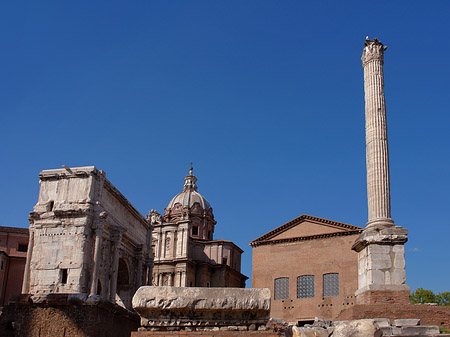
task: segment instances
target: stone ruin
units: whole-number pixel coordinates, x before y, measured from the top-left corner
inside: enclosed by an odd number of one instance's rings
[[[441,335],[438,326],[420,326],[420,319],[401,319],[393,320],[392,325],[389,319],[385,318],[365,319],[345,321],[325,321],[316,317],[314,323],[310,325],[306,325],[302,327],[292,326],[287,329],[285,333],[285,337],[381,337],[396,336],[400,337],[425,336],[429,337],[438,336],[442,337],[450,335]]]
[[[270,316],[270,300],[271,294],[269,289],[241,288],[217,288],[195,287],[172,287],[168,286],[150,287],[140,287],[133,298],[133,308],[141,317],[141,327],[138,331],[177,331],[181,330],[190,331],[213,331],[229,329],[238,331],[265,330]]]
[[[141,326],[138,331],[132,333],[132,337],[161,336],[178,336],[211,334],[211,336],[239,336],[243,335],[299,337],[377,337],[390,336],[407,337],[411,336],[446,337],[450,336],[441,334],[437,326],[422,326],[419,319],[398,319],[391,321],[387,318],[363,319],[331,322],[316,317],[313,323],[301,326],[278,319],[270,318],[270,304],[271,294],[269,289],[265,288],[204,288],[196,287],[144,286],[139,289],[133,298],[133,307],[141,318]]]

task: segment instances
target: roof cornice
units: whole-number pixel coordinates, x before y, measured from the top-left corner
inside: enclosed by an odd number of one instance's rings
[[[347,231],[343,232],[339,232],[324,234],[315,235],[299,237],[289,238],[274,240],[258,241],[255,240],[249,243],[253,247],[257,247],[262,245],[277,244],[297,242],[302,241],[306,241],[318,239],[324,239],[334,237],[354,235],[358,235],[362,232],[363,228],[359,230]]]
[[[312,216],[310,215],[304,214],[280,226],[250,242],[250,245],[254,247],[259,245],[264,242],[268,241],[276,243],[285,242],[293,242],[288,240],[301,241],[306,239],[309,240],[319,238],[335,236],[340,236],[333,233],[329,234],[306,236],[293,238],[274,240],[269,240],[272,238],[286,231],[307,220],[323,225],[331,227],[340,228],[346,231],[341,233],[349,233],[342,235],[347,235],[361,232],[363,228],[356,226],[343,223],[327,219]]]

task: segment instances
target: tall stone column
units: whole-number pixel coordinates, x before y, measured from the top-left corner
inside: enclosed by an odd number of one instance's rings
[[[383,70],[385,46],[376,39],[371,40],[367,38],[365,42],[362,58],[364,73],[366,136],[367,193],[368,199],[368,221],[364,230],[351,249],[358,251],[358,289],[355,295],[359,304],[394,303],[409,303],[409,287],[404,284],[406,278],[405,271],[404,244],[407,240],[407,229],[395,225],[391,218],[390,199],[389,156],[388,151],[386,109],[384,90],[384,79]]]
[[[111,281],[110,286],[110,300],[114,302],[115,302],[116,298],[117,286],[118,273],[119,261],[119,249],[121,241],[121,234],[120,232],[116,232],[112,238],[111,240],[113,243],[113,264]]]
[[[30,270],[32,255],[34,244],[34,231],[30,229],[29,234],[29,240],[27,252],[26,262],[22,287],[22,294],[29,294],[30,292]]]
[[[362,58],[364,73],[365,107],[366,133],[366,156],[367,178],[368,220],[367,227],[382,226],[390,226],[394,223],[391,218],[390,209],[390,186],[389,163],[387,132],[386,111],[385,97],[384,93],[383,58],[386,47],[376,39],[372,40],[366,40]]]
[[[94,263],[90,292],[90,296],[98,294],[97,293],[98,280],[98,276],[100,265],[101,254],[102,236],[103,231],[101,228],[97,228],[95,231],[95,236],[94,257]]]

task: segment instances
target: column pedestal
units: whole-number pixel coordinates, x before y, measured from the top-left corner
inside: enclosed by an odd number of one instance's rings
[[[399,303],[410,304],[410,287],[404,284],[406,279],[404,251],[404,244],[407,240],[407,229],[398,226],[388,227],[389,228],[377,229],[366,228],[354,244],[352,249],[358,252],[358,289],[355,294],[357,304],[368,304]]]

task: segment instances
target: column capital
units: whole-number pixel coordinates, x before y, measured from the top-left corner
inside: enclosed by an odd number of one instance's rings
[[[387,48],[387,46],[383,45],[376,37],[372,40],[370,40],[367,36],[365,42],[363,52],[361,60],[362,60],[363,67],[369,62],[373,60],[379,60],[383,65],[384,59],[384,52]]]

